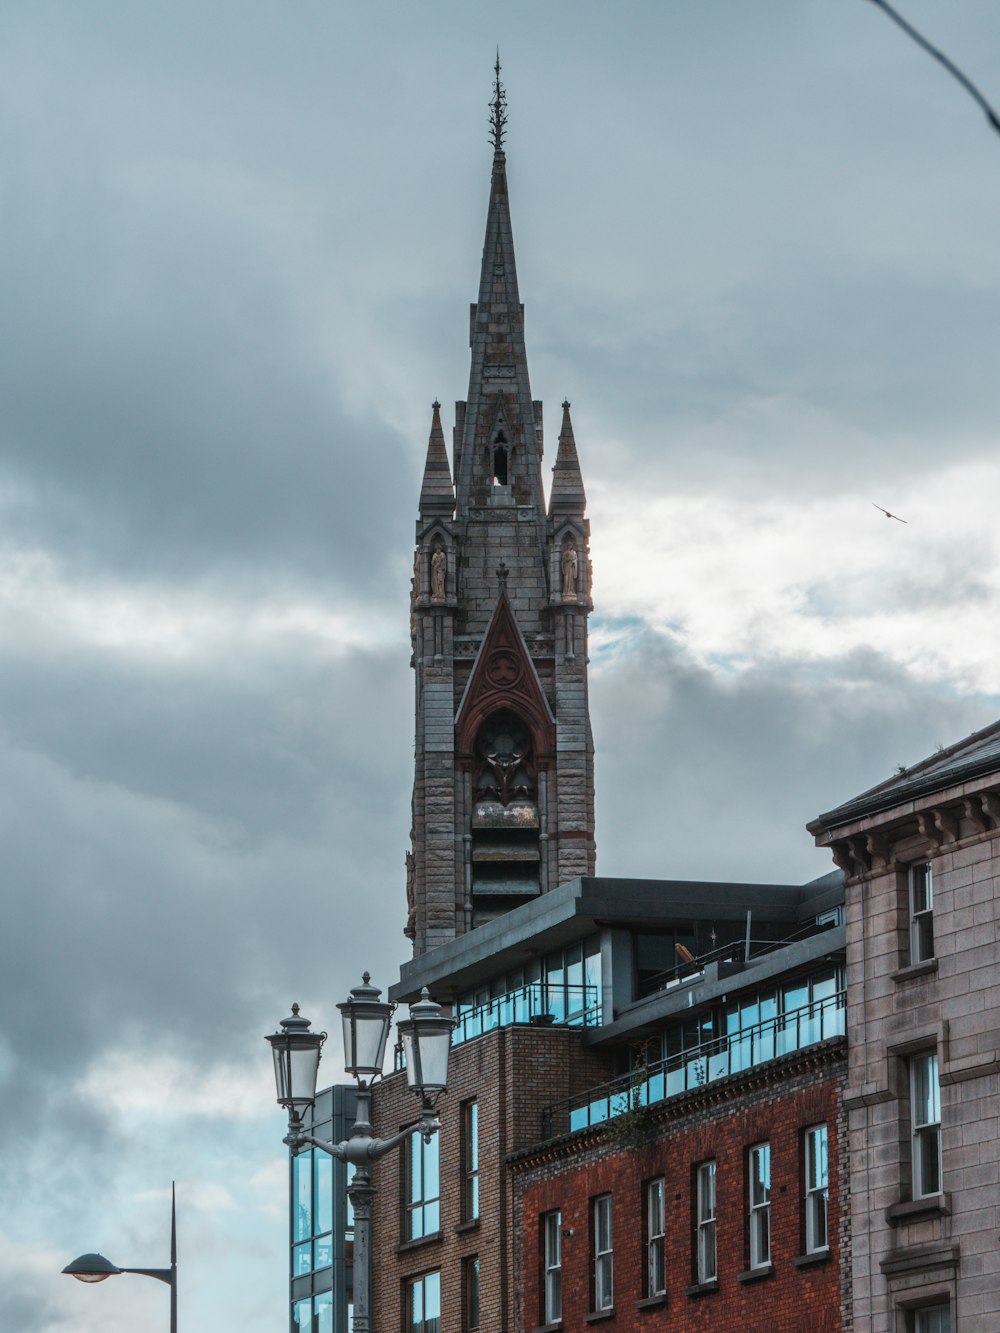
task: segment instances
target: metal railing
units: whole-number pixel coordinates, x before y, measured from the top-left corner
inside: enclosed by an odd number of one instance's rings
[[[497,1029],[518,1025],[589,1027],[599,1026],[602,1020],[601,989],[597,984],[548,984],[544,982],[533,982],[476,1006],[458,1009],[452,1040],[453,1047]],[[394,1051],[394,1070],[404,1069],[401,1043]]]
[[[788,945],[831,929],[831,924],[818,925],[812,920],[778,939],[760,938],[742,938],[714,948],[710,951],[687,958],[681,957],[674,964],[658,973],[644,977],[639,994],[643,998],[682,983],[686,984],[699,978],[711,963],[747,963]]]
[[[452,1043],[457,1045],[495,1029],[519,1024],[560,1025],[583,1027],[598,1026],[601,1021],[600,989],[596,984],[570,985],[533,982],[473,1007],[459,1010]]]
[[[702,977],[706,966],[715,962],[744,962],[744,941],[739,941],[715,948],[709,952],[688,958],[679,958],[676,963],[658,973],[644,977],[639,988],[640,998],[644,998],[682,983],[688,984]]]
[[[650,1065],[545,1108],[542,1114],[542,1138],[548,1139],[596,1125],[639,1106],[647,1106],[845,1033],[845,991],[834,995]]]

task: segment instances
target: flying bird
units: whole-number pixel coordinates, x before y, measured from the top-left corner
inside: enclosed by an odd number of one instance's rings
[[[908,521],[901,518],[897,515],[890,513],[890,512],[874,502],[872,502],[875,507],[889,519],[894,519],[904,524],[908,522]]]

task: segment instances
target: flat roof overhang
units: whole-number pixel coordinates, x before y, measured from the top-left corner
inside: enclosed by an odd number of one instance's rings
[[[835,871],[808,885],[585,877],[575,879],[402,965],[399,981],[388,989],[392,1003],[416,1001],[424,985],[439,1001],[523,965],[539,955],[578,942],[603,927],[650,928],[695,920],[745,920],[747,911],[766,920],[794,924],[844,900],[843,878]]]

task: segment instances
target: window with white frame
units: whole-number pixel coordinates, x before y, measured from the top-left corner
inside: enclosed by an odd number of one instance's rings
[[[914,1333],[951,1333],[952,1328],[951,1313],[949,1303],[914,1310],[909,1324]]]
[[[543,1324],[560,1323],[562,1316],[561,1287],[561,1211],[555,1210],[544,1215],[542,1220],[544,1281],[543,1286]]]
[[[405,1190],[406,1240],[420,1239],[440,1230],[440,1177],[438,1136],[433,1134],[427,1142],[420,1133],[414,1133],[407,1139],[404,1157],[406,1177]]]
[[[613,1247],[612,1224],[612,1195],[602,1195],[592,1201],[593,1285],[594,1311],[599,1312],[613,1308]]]
[[[754,1269],[769,1266],[771,1259],[770,1230],[770,1144],[763,1143],[751,1147],[749,1154],[749,1232],[750,1268]]]
[[[941,1121],[938,1058],[935,1051],[913,1055],[909,1061],[910,1087],[910,1110],[912,1153],[912,1194],[915,1199],[935,1195],[941,1192]]]
[[[934,958],[933,907],[933,888],[931,867],[929,863],[921,863],[910,866],[908,874],[909,890],[909,928],[910,962],[915,964]]]
[[[646,1194],[646,1297],[654,1297],[664,1295],[666,1291],[665,1276],[665,1182],[662,1177],[647,1183]]]
[[[696,1174],[696,1277],[699,1284],[715,1280],[717,1276],[716,1255],[716,1162],[710,1161],[699,1164]]]
[[[804,1136],[804,1196],[805,1218],[805,1250],[808,1255],[824,1251],[829,1248],[828,1221],[829,1175],[828,1168],[828,1134],[826,1125],[817,1125],[806,1130]]]
[[[464,1103],[462,1119],[462,1150],[463,1190],[462,1207],[463,1221],[473,1221],[479,1218],[479,1155],[478,1104],[475,1099]]]

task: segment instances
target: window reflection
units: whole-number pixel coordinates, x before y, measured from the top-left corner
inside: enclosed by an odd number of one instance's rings
[[[298,1242],[312,1235],[312,1165],[313,1151],[307,1151],[298,1155],[293,1161],[293,1239]]]
[[[648,1105],[748,1069],[803,1047],[845,1034],[845,1004],[843,968],[829,968],[776,989],[745,996],[731,1004],[672,1024],[655,1044],[649,1043],[634,1051],[631,1072],[582,1096],[548,1107],[542,1116],[546,1135],[577,1130],[625,1113],[637,1096],[640,1105]]]
[[[595,934],[581,943],[551,953],[543,960],[537,959],[459,997],[457,1004],[458,1020],[452,1043],[457,1045],[500,1027],[546,1019],[575,1026],[591,1026],[600,1023],[601,995],[601,960],[599,938]]]
[[[418,1239],[438,1231],[440,1227],[440,1184],[438,1135],[433,1135],[428,1143],[418,1134],[414,1134],[406,1142],[405,1150],[407,1239]]]
[[[407,1333],[440,1333],[440,1272],[432,1272],[413,1279],[408,1283],[407,1298]]]
[[[346,1313],[350,1292],[351,1228],[353,1223],[345,1188],[354,1169],[319,1150],[307,1150],[290,1159],[291,1216],[290,1221],[290,1312],[292,1333],[343,1333],[350,1328],[350,1315]],[[354,1093],[352,1088],[334,1088],[318,1094],[314,1117],[306,1119],[306,1129],[322,1140],[335,1143],[346,1136],[354,1116]],[[345,1218],[347,1235],[343,1236]]]
[[[333,1301],[331,1291],[317,1295],[314,1300],[315,1325],[313,1333],[333,1333]]]
[[[315,1231],[319,1233],[330,1232],[333,1227],[333,1158],[324,1152],[315,1152],[314,1157],[314,1193]]]

